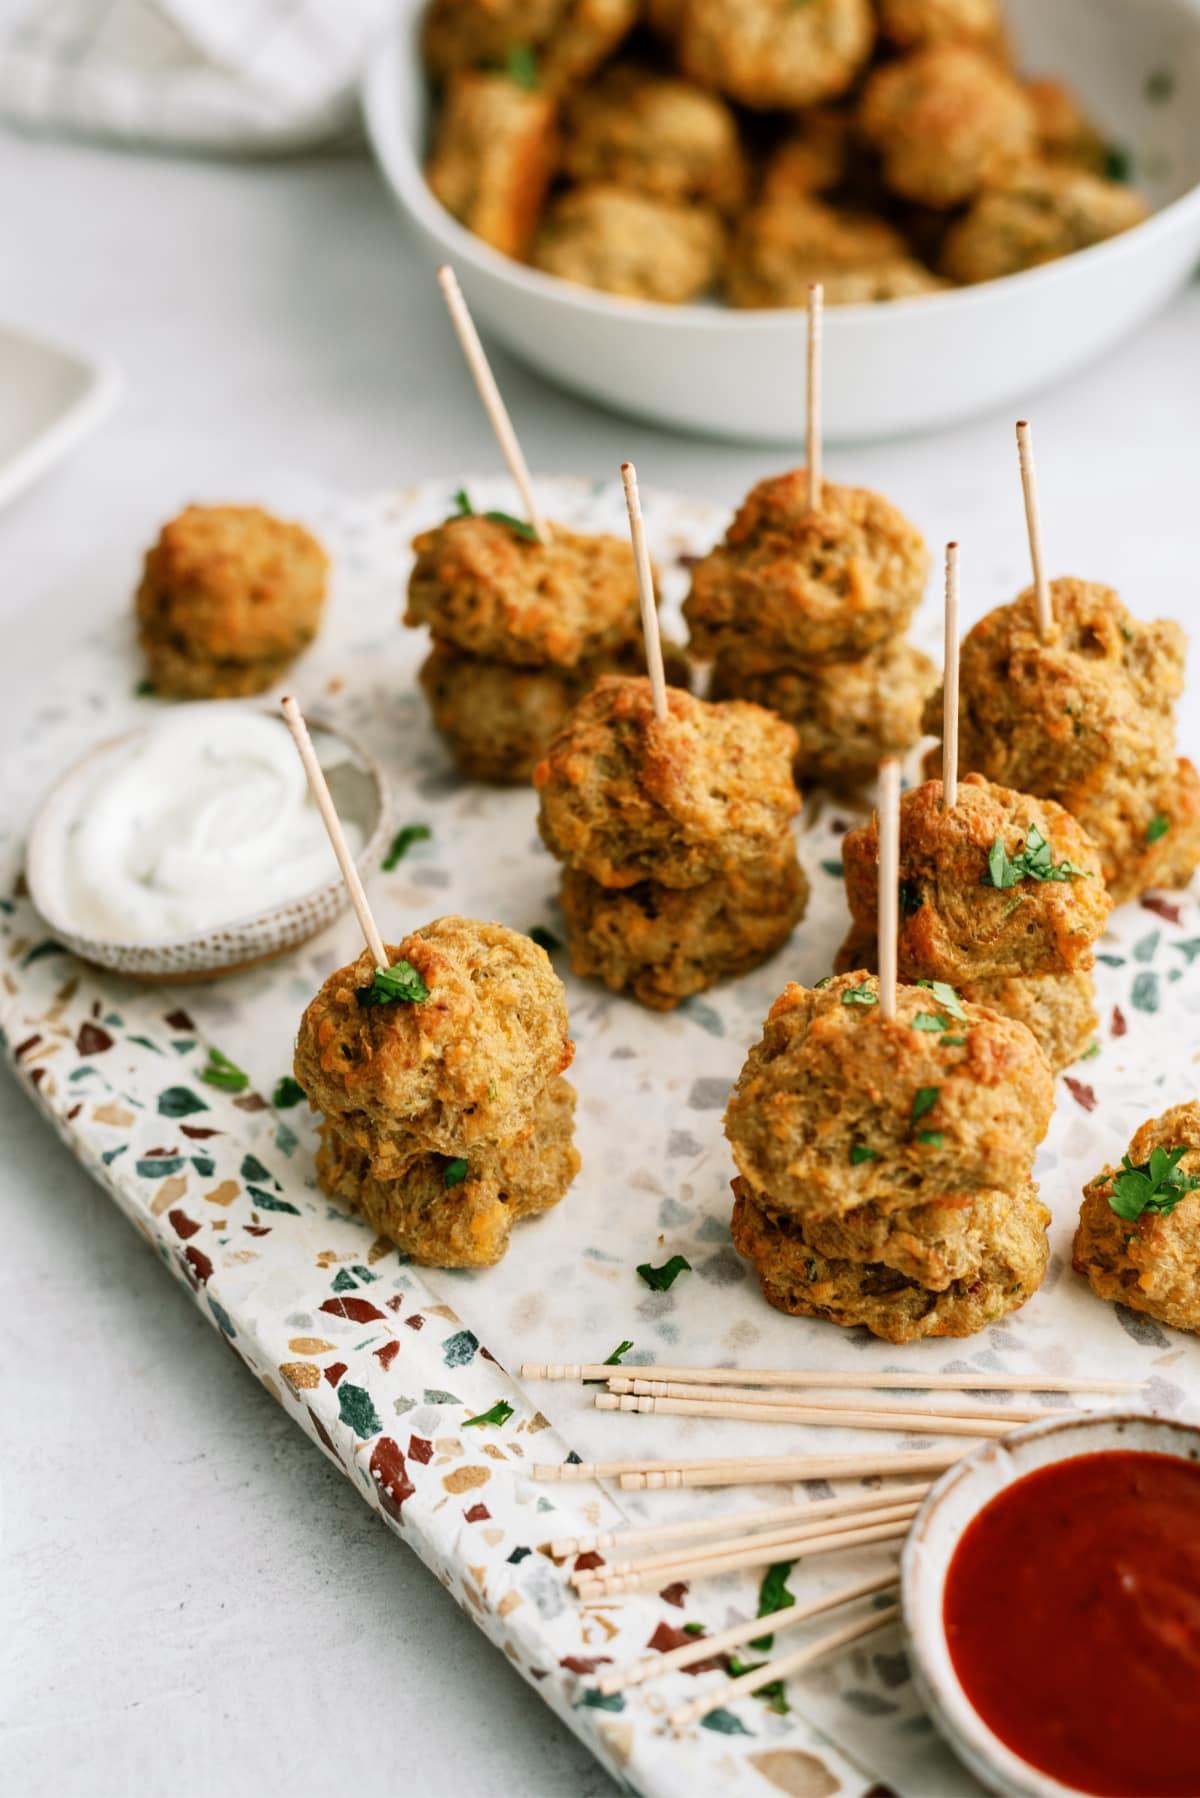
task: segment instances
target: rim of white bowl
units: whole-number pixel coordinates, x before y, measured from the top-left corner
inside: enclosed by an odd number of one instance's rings
[[[1180,1457],[1200,1462],[1200,1420],[1167,1416],[1152,1410],[1111,1409],[1091,1411],[1024,1425],[1005,1436],[985,1442],[940,1475],[923,1502],[906,1537],[901,1558],[901,1599],[903,1627],[917,1690],[944,1740],[989,1790],[1024,1798],[1088,1798],[1079,1788],[1068,1786],[1021,1757],[995,1734],[973,1706],[956,1674],[945,1637],[942,1602],[952,1551],[943,1566],[931,1565],[925,1543],[947,1498],[962,1481],[973,1478],[981,1465],[1032,1442],[1061,1436],[1064,1450],[1044,1466],[1105,1449],[1070,1446],[1077,1436],[1103,1432],[1119,1436],[1131,1426],[1188,1439],[1194,1452]],[[1034,1469],[1011,1469],[1000,1486],[983,1498],[972,1514],[972,1521],[997,1494]],[[929,1631],[933,1633],[939,1651],[936,1663],[930,1653]],[[996,1374],[997,1389],[1003,1389],[1004,1375]],[[1139,1451],[1172,1453],[1168,1448]]]
[[[78,928],[69,918],[44,901],[45,886],[39,878],[44,836],[52,810],[70,784],[80,778],[94,759],[146,735],[154,727],[147,722],[96,744],[70,764],[53,782],[39,802],[26,839],[25,874],[31,900],[47,926],[70,938],[73,953],[88,961],[91,951],[101,952],[109,965],[113,956],[138,959],[167,951],[199,951],[212,941],[215,932],[226,933],[267,928],[275,917],[311,903],[343,883],[341,874],[263,909],[212,925],[181,937],[138,942],[92,935]],[[371,779],[377,796],[378,816],[354,861],[361,874],[370,869],[379,857],[390,826],[392,809],[390,786],[380,764],[352,735],[318,715],[305,716],[310,732],[322,733],[349,749],[361,769]],[[277,714],[264,708],[255,708],[261,715],[275,718]]]
[[[804,307],[760,309],[636,300],[602,292],[535,269],[493,248],[455,219],[433,195],[409,138],[408,123],[400,118],[395,107],[401,56],[412,48],[416,27],[412,19],[400,22],[387,34],[368,64],[360,86],[370,143],[393,191],[411,215],[446,247],[449,259],[456,257],[493,277],[545,299],[559,300],[602,318],[671,325],[687,331],[706,333],[732,327],[758,333],[788,331],[807,321]],[[1086,269],[1099,270],[1155,238],[1169,235],[1200,212],[1199,182],[1136,225],[1102,242],[1040,266],[981,283],[887,301],[831,306],[826,309],[825,329],[852,332],[885,317],[929,316],[930,311],[987,307],[998,296],[1070,280]],[[1192,15],[1200,44],[1200,13]]]

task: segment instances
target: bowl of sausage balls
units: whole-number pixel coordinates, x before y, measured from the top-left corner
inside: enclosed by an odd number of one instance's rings
[[[1085,364],[1133,329],[1185,281],[1200,252],[1200,10],[1180,0],[807,0],[429,0],[413,5],[375,58],[364,86],[368,129],[387,182],[435,259],[452,261],[483,325],[550,378],[603,403],[670,426],[742,440],[793,441],[802,434],[807,293],[819,281],[825,292],[825,431],[846,441],[936,427],[1013,400]]]

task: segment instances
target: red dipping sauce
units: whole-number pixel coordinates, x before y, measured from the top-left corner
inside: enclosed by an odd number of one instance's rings
[[[1067,1785],[1106,1798],[1200,1798],[1200,1466],[1177,1456],[1143,1452],[1100,1452],[1061,1461],[1022,1477],[987,1503],[966,1529],[949,1565],[944,1596],[944,1624],[953,1665],[969,1701],[993,1732],[1018,1756]]]

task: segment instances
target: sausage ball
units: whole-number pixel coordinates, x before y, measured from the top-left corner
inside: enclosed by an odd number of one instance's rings
[[[1114,1206],[1131,1209],[1120,1188],[1135,1184],[1122,1176],[1126,1170],[1108,1166],[1085,1187],[1074,1244],[1073,1264],[1099,1298],[1120,1304],[1182,1330],[1200,1333],[1200,1192],[1161,1184],[1148,1207],[1137,1216],[1122,1216]],[[1134,1169],[1148,1170],[1154,1150],[1185,1150],[1176,1167],[1185,1180],[1200,1177],[1200,1105],[1190,1100],[1143,1124],[1133,1137],[1126,1158]]]
[[[535,267],[570,282],[632,299],[671,304],[687,303],[712,287],[719,272],[725,249],[725,233],[716,211],[706,206],[660,199],[608,182],[598,182],[566,190],[551,204],[536,234],[530,258]]]
[[[681,68],[693,79],[754,109],[801,109],[845,93],[869,57],[874,38],[874,18],[870,0],[807,0],[799,7],[794,0],[681,0],[674,37]]]
[[[854,142],[854,120],[851,112],[845,108],[821,107],[804,114],[787,137],[770,155],[763,170],[760,191],[763,200],[796,203],[841,187],[850,175]]]
[[[380,1179],[371,1173],[369,1157],[328,1122],[323,1127],[315,1166],[321,1190],[348,1209],[362,1214],[375,1231],[389,1238],[403,1253],[422,1265],[469,1268],[493,1265],[504,1256],[513,1222],[548,1210],[564,1196],[581,1164],[572,1141],[576,1093],[566,1080],[555,1077],[539,1096],[530,1130],[499,1148],[460,1158],[431,1154],[418,1155],[394,1178]]]
[[[1047,161],[1067,164],[1097,175],[1104,174],[1108,160],[1108,150],[1104,139],[1073,90],[1063,82],[1051,77],[1026,82],[1025,90],[1034,108],[1039,150]]]
[[[498,925],[448,915],[388,947],[389,968],[407,962],[429,990],[422,1000],[371,1003],[374,962],[369,950],[328,978],[303,1014],[295,1047],[294,1073],[312,1105],[326,1115],[344,1140],[368,1156],[371,1174],[383,1180],[400,1177],[416,1154],[461,1155],[502,1144],[530,1126],[539,1094],[572,1060],[564,990],[545,952],[528,937]]]
[[[880,33],[893,44],[905,50],[945,43],[970,44],[995,51],[1004,48],[1004,29],[1000,0],[876,0]]]
[[[964,1002],[996,1011],[1027,1026],[1045,1053],[1055,1074],[1078,1062],[1094,1045],[1099,1027],[1094,978],[1089,971],[1066,975],[1020,976],[982,980],[969,979],[957,984],[957,994]],[[877,972],[877,930],[854,924],[834,959],[835,972],[849,972],[859,968]],[[900,977],[910,983],[935,976],[921,969],[900,965]],[[933,1013],[941,1015],[936,1001],[931,1002]],[[949,1017],[945,1028],[954,1029]]]
[[[714,700],[741,698],[772,710],[795,728],[799,742],[794,774],[800,786],[822,785],[838,790],[852,790],[875,778],[881,758],[905,753],[920,739],[923,706],[938,677],[930,659],[902,638],[894,638],[855,661],[782,668],[747,645],[721,651],[713,667],[710,694]]]
[[[545,93],[529,91],[502,74],[468,71],[454,76],[447,89],[426,174],[429,186],[445,208],[471,231],[505,255],[522,257],[528,247],[554,168],[556,156],[556,121],[553,100]]]
[[[895,1020],[881,1017],[877,979],[858,969],[810,990],[791,983],[771,1007],[760,1042],[750,1051],[726,1111],[725,1130],[749,1194],[780,1213],[834,1218],[870,1202],[886,1214],[937,1198],[964,1198],[985,1190],[1014,1191],[1025,1181],[1053,1110],[1053,1078],[1045,1056],[1026,1027],[974,1005],[944,1033],[924,1024],[935,1007],[926,988],[899,986]]]
[[[569,669],[552,665],[528,668],[469,655],[435,639],[432,652],[423,664],[418,677],[432,711],[435,726],[446,741],[458,767],[468,778],[499,784],[528,785],[536,766],[579,702],[604,673],[636,673],[645,665],[641,644],[582,661]],[[663,643],[666,676],[673,687],[688,688],[691,676],[686,657],[673,645]]]
[[[192,505],[166,524],[147,555],[135,602],[139,642],[155,692],[167,697],[215,698],[248,696],[267,690],[316,636],[325,602],[329,562],[323,548],[307,530],[254,507]]]
[[[880,218],[837,211],[814,199],[763,199],[743,217],[733,242],[725,282],[726,297],[733,306],[744,308],[804,307],[811,283],[821,281],[827,305],[870,303],[908,297],[937,290],[945,284],[911,256],[901,235]]]
[[[940,209],[952,208],[970,199],[983,185],[1003,178],[1036,148],[1034,107],[1020,86],[995,59],[969,47],[947,44],[928,47],[878,69],[866,85],[860,111],[861,128],[880,153],[885,184],[902,198]]]
[[[606,60],[633,28],[639,14],[638,0],[432,0],[424,20],[423,51],[427,67],[436,78],[446,79],[458,70],[500,67],[552,96],[580,83]]]
[[[760,707],[734,702],[715,706],[676,689],[667,689],[667,717],[655,717],[649,680],[606,675],[582,701],[533,774],[540,800],[539,829],[544,843],[560,861],[605,886],[621,888],[649,879],[671,887],[693,887],[778,850],[801,803],[791,774],[796,745],[793,729]]]
[[[942,272],[957,282],[968,284],[1001,278],[1070,255],[1106,240],[1143,221],[1149,213],[1145,201],[1133,189],[1079,168],[1046,162],[1028,165],[979,193],[963,218],[951,227],[942,249]]]
[[[807,1225],[764,1207],[748,1190],[744,1182],[736,1179],[732,1232],[735,1249],[754,1265],[766,1302],[787,1313],[824,1319],[845,1327],[862,1326],[886,1342],[905,1343],[928,1337],[966,1337],[1019,1308],[1039,1288],[1049,1262],[1048,1209],[1038,1201],[1036,1184],[1026,1178],[1014,1195],[987,1195],[996,1203],[982,1221],[986,1252],[976,1268],[933,1290],[886,1264],[823,1256],[807,1241]]]
[[[1094,964],[1093,944],[1102,932],[1111,906],[1095,849],[1075,819],[1058,804],[994,785],[978,774],[961,781],[954,809],[946,807],[941,781],[929,781],[903,794],[900,809],[900,908],[898,950],[900,965],[949,982],[1084,971]],[[855,922],[867,932],[876,925],[879,866],[878,816],[845,834],[843,859],[849,907]]]
[[[939,1292],[979,1272],[1004,1229],[1007,1212],[1028,1197],[1031,1181],[1017,1195],[987,1191],[961,1202],[935,1201],[888,1214],[868,1203],[838,1218],[779,1219],[797,1225],[806,1244],[824,1258],[888,1268],[929,1291]]]
[[[841,661],[858,657],[905,629],[924,592],[930,560],[922,535],[884,498],[867,490],[823,483],[819,509],[809,511],[805,470],[795,470],[760,481],[746,496],[721,542],[695,566],[684,612],[690,631],[690,651],[701,660],[746,645],[788,664]]]
[[[1032,587],[1008,605],[991,610],[967,633],[960,650],[959,772],[978,771],[1001,786],[1050,797],[1076,811],[1067,794],[1079,784],[1095,779],[1100,784],[1125,773],[1139,779],[1174,769],[1174,702],[1182,692],[1186,651],[1185,633],[1175,621],[1143,623],[1131,615],[1112,588],[1075,579],[1056,579],[1049,584],[1056,630],[1048,642],[1041,639]],[[941,734],[942,699],[940,689],[926,705],[926,729]]]
[[[742,865],[699,885],[674,889],[649,880],[621,889],[606,888],[574,869],[564,871],[561,896],[568,932],[573,973],[599,979],[612,991],[630,991],[637,1000],[651,1009],[666,1010],[721,980],[738,976],[765,962],[784,944],[806,909],[809,887],[789,834],[777,853]]]
[[[656,75],[629,63],[612,67],[574,99],[567,112],[562,170],[574,183],[606,182],[670,201],[703,201],[723,212],[737,208],[745,196],[746,170],[736,119],[725,101],[688,81]]]
[[[1190,760],[1180,757],[1170,774],[1147,782],[1132,777],[1104,778],[1101,770],[1094,782],[1082,783],[1064,796],[1065,802],[1085,826],[1100,855],[1113,903],[1121,903],[1153,888],[1179,888],[1187,886],[1200,861],[1200,778]]]
[[[452,518],[413,539],[414,563],[408,584],[406,625],[429,625],[435,638],[471,655],[521,666],[553,665],[569,669],[590,658],[624,648],[640,634],[640,610],[636,572],[629,541],[614,536],[578,533],[556,524],[546,542],[535,540],[486,514]]]

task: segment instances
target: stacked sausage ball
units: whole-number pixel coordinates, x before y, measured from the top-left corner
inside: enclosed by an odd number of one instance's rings
[[[542,948],[503,926],[449,916],[388,947],[389,967],[381,976],[368,952],[330,976],[303,1014],[294,1057],[294,1072],[313,1107],[325,1114],[316,1170],[323,1192],[364,1217],[417,1262],[444,1267],[486,1266],[502,1258],[514,1220],[549,1209],[564,1195],[580,1165],[572,1139],[575,1091],[562,1076],[572,1058],[564,991]]]
[[[797,780],[850,789],[873,777],[881,757],[911,748],[921,734],[922,708],[937,679],[932,663],[902,636],[924,590],[930,560],[921,534],[883,497],[866,490],[823,483],[817,509],[809,509],[807,472],[796,470],[759,482],[743,501],[722,542],[697,564],[684,608],[693,655],[714,662],[711,689],[714,699],[743,698],[770,708],[793,725],[797,733]]]
[[[1026,1026],[980,1005],[956,1003],[955,1017],[945,1019],[927,988],[901,985],[894,1020],[882,1016],[877,980],[860,969],[808,989],[790,984],[775,1003],[738,1079],[725,1117],[737,1170],[732,1228],[735,1246],[756,1268],[767,1302],[784,1311],[864,1327],[891,1343],[972,1333],[1020,1306],[1037,1289],[1048,1265],[1047,1212],[1030,1172],[1053,1109],[1053,1076],[1044,1054]]]
[[[405,622],[430,626],[434,646],[419,675],[438,728],[467,776],[498,783],[527,783],[536,762],[577,703],[602,673],[641,666],[639,598],[630,543],[614,536],[576,533],[556,524],[543,542],[518,520],[466,512],[416,537]]]
[[[1182,628],[1173,622],[1140,623],[1110,588],[1074,578],[1050,582],[1054,629],[1042,639],[1033,590],[989,613],[966,635],[961,650],[959,769],[979,771],[995,782],[1055,801],[1074,815],[1096,847],[1110,896],[1119,903],[1152,888],[1185,886],[1200,860],[1200,778],[1191,762],[1176,755],[1174,706],[1183,689],[1186,642]],[[940,695],[927,707],[926,728],[940,730]]]
[[[995,0],[646,0],[431,0],[425,22],[424,59],[441,98],[427,179],[446,208],[494,247],[568,280],[636,299],[682,304],[714,288],[740,307],[802,306],[809,282],[821,280],[830,304],[892,299],[1016,272],[1108,238],[1146,216],[1140,197],[1106,175],[1113,156],[1069,89],[1053,78],[1024,82],[1013,70]]]
[[[797,860],[790,822],[800,803],[791,774],[796,738],[791,727],[760,707],[743,703],[709,704],[669,687],[666,717],[657,718],[647,679],[607,676],[582,701],[533,774],[540,798],[539,831],[563,866],[562,897],[575,973],[596,976],[614,991],[626,989],[647,1006],[664,1009],[722,979],[757,966],[783,943],[804,912],[809,887]]]
[[[1096,1033],[1093,944],[1103,930],[1110,906],[1096,851],[1075,819],[1052,801],[1040,801],[971,775],[959,786],[955,807],[947,808],[941,781],[930,781],[903,796],[900,817],[900,906],[897,965],[904,980],[948,983],[969,1000],[1027,1024],[1057,1073],[1089,1050]],[[873,818],[843,839],[843,864],[853,926],[835,964],[840,970],[874,965],[876,937],[879,852],[878,820]]]

